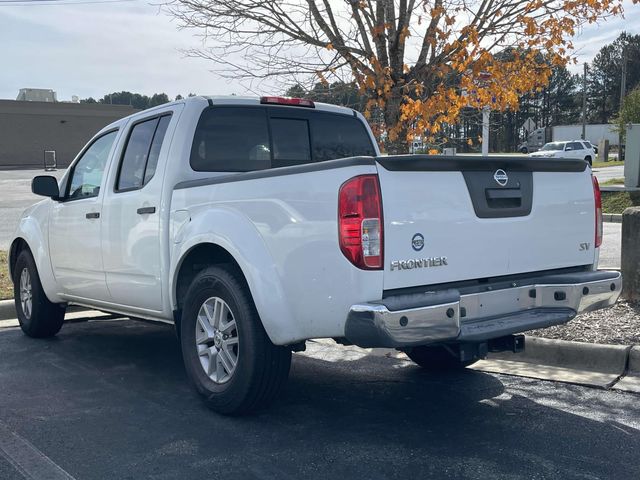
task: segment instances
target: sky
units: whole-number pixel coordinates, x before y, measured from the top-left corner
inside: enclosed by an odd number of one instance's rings
[[[210,61],[186,56],[185,50],[203,46],[193,30],[179,28],[177,21],[158,7],[139,0],[105,3],[91,3],[71,5],[32,4],[23,6],[0,0],[0,99],[15,99],[20,88],[46,88],[56,90],[59,100],[70,100],[72,96],[101,98],[106,93],[125,90],[149,95],[164,92],[172,99],[178,94],[185,96],[189,93],[225,95],[234,93],[239,94],[282,93],[260,91],[260,87],[253,87],[221,78],[211,71],[214,67]],[[569,67],[574,73],[582,70],[582,62],[590,61],[603,45],[612,41],[623,31],[640,34],[640,4],[633,5],[630,0],[625,0],[626,18],[615,18],[598,25],[588,25],[574,40],[579,65]],[[80,0],[60,0],[66,2]]]

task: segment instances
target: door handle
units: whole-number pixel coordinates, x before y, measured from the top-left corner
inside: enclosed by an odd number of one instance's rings
[[[84,216],[88,219],[96,219],[100,218],[100,213],[98,212],[91,212],[89,213],[88,213]]]
[[[137,209],[137,213],[141,215],[148,214],[152,214],[156,212],[156,207],[152,206],[154,207],[142,207]]]

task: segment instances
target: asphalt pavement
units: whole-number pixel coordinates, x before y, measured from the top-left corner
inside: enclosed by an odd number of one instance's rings
[[[595,168],[593,171],[599,182],[601,184],[609,180],[616,178],[624,178],[624,165],[618,165],[618,166]]]
[[[0,478],[131,479],[147,478],[304,479],[364,478],[369,479],[445,478],[496,479],[548,479],[640,478],[640,396],[632,394],[470,371],[432,375],[407,362],[378,355],[341,355],[342,346],[312,357],[295,353],[289,383],[281,399],[270,409],[251,417],[227,418],[208,410],[187,383],[175,337],[170,327],[126,321],[98,321],[67,324],[53,340],[37,340],[24,337],[19,329],[0,329]]]
[[[0,170],[0,250],[7,250],[12,237],[20,217],[25,209],[44,198],[32,194],[31,189],[31,180],[38,175],[53,175],[60,179],[66,170],[59,170],[51,172],[46,172],[42,169],[38,170],[14,170]]]

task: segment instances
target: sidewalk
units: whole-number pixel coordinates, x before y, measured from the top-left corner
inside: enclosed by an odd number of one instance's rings
[[[617,223],[605,222],[603,232],[604,233],[603,242],[600,251],[599,268],[604,269],[620,269],[621,261],[621,223]]]

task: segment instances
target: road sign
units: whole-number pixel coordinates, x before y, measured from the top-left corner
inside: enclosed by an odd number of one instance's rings
[[[524,130],[528,133],[530,133],[534,130],[536,129],[536,125],[534,121],[533,121],[530,116],[524,123],[523,126]]]

